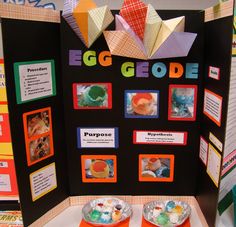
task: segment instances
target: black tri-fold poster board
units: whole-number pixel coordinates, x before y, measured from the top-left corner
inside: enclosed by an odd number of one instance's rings
[[[83,44],[63,18],[58,22],[37,21],[9,18],[2,18],[3,47],[12,142],[21,207],[25,226],[29,226],[44,214],[69,197],[88,195],[172,195],[196,197],[209,225],[214,226],[217,209],[221,175],[221,167],[223,163],[230,81],[233,14],[206,22],[204,11],[175,11],[166,10],[158,12],[162,20],[185,15],[185,31],[197,33],[197,37],[187,57],[152,60],[141,60],[115,56],[111,56],[103,35],[88,49]],[[109,29],[115,28],[113,22]]]
[[[197,156],[198,151],[199,135],[200,115],[200,105],[193,106],[197,103],[201,103],[202,83],[201,71],[203,70],[203,61],[202,56],[204,41],[203,13],[195,12],[166,12],[160,12],[160,16],[167,19],[179,16],[186,15],[186,30],[198,33],[198,38],[187,58],[144,61],[114,56],[110,57],[104,37],[100,37],[89,50],[85,48],[64,20],[61,21],[61,39],[62,61],[67,63],[63,69],[62,75],[72,75],[63,77],[62,81],[64,88],[64,99],[66,128],[66,133],[69,139],[67,143],[70,160],[68,164],[69,178],[70,191],[71,195],[84,194],[111,194],[115,192],[120,195],[127,194],[142,195],[144,191],[150,195],[158,193],[164,195],[172,194],[181,195],[185,194],[194,195],[196,187],[197,163],[190,164]],[[82,175],[78,176],[78,181],[74,180],[73,173],[81,171],[81,167],[84,163],[83,157],[91,155],[115,155],[117,172],[116,183],[94,184],[88,182],[81,187]],[[185,86],[193,96],[192,116],[185,116],[168,120],[171,114],[167,108],[170,107],[169,96],[170,89],[184,90]],[[147,159],[149,154],[158,156],[165,155],[163,159],[166,163],[170,172],[167,178],[156,178],[145,180],[140,172],[139,165],[144,164],[143,159]],[[107,95],[107,106],[83,106],[80,95],[85,89],[85,97],[87,87],[99,85],[106,87]],[[154,98],[153,114],[138,114],[130,109],[134,108],[131,102],[132,97],[141,98],[146,95]],[[95,142],[92,149],[89,143],[96,138],[85,134],[94,132],[102,136],[102,129],[117,129],[117,133],[112,138],[118,137],[116,146],[106,148],[106,143],[98,145],[99,137]],[[143,141],[138,141],[139,137],[143,137]],[[180,78],[170,78],[170,76],[177,76]],[[142,112],[137,108],[136,112]],[[179,138],[175,140],[171,140],[175,137]],[[142,155],[148,155],[142,159]],[[159,187],[153,187],[156,183]],[[88,145],[84,144],[87,140]],[[155,182],[149,180],[157,180]]]

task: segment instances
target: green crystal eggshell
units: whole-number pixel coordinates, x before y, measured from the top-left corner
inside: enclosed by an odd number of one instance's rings
[[[92,221],[96,221],[100,218],[101,214],[102,213],[96,210],[93,210],[90,215],[91,222]]]
[[[163,213],[162,213],[157,217],[156,222],[160,225],[165,225],[169,222],[169,218],[167,214]]]

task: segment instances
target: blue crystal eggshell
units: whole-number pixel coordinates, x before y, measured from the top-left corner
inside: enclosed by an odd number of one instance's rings
[[[104,212],[103,214],[102,212],[101,218],[100,216],[99,222],[102,223],[106,224],[111,222],[112,221],[111,216],[112,215],[108,212]]]
[[[173,101],[177,102],[176,103],[185,105],[192,104],[194,99],[194,96],[193,95],[189,95],[177,94],[175,90],[173,93],[172,99],[173,97]]]
[[[176,207],[174,206],[176,206],[174,201],[169,201],[168,203],[167,201],[166,207],[166,211],[169,212],[174,208]]]

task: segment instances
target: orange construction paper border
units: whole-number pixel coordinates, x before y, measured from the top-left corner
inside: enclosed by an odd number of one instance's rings
[[[46,159],[54,155],[53,138],[53,133],[51,112],[51,108],[49,107],[45,108],[44,108],[29,112],[23,114],[24,133],[25,137],[25,144],[26,148],[27,162],[28,166],[30,166],[41,161]],[[34,114],[43,112],[47,111],[48,111],[49,122],[50,128],[49,132],[44,133],[37,135],[31,136],[33,137],[28,137],[28,136],[27,117]],[[50,142],[50,154],[49,154],[46,156],[34,161],[31,161],[30,154],[30,150],[29,146],[31,141],[33,141],[42,137],[46,137],[49,136]]]
[[[117,181],[117,157],[114,155],[83,155],[81,156],[82,178],[82,182],[89,183],[89,182],[94,183],[104,183],[102,182],[109,183],[116,183]],[[90,179],[86,178],[85,165],[86,158],[87,159],[97,159],[104,160],[113,159],[114,167],[114,177],[112,178],[98,178]]]
[[[156,226],[152,224],[147,221],[143,218],[142,219],[142,223],[141,227],[154,227]],[[191,227],[190,223],[190,219],[189,218],[181,225],[177,227]]]
[[[173,182],[174,178],[174,155],[156,154],[140,154],[139,157],[139,181],[142,182]],[[145,158],[155,158],[170,159],[170,176],[167,178],[162,178],[146,177],[142,177],[142,159]]]
[[[112,225],[109,225],[109,227],[129,227],[130,219],[129,217],[128,219],[120,223]],[[79,227],[93,227],[95,226],[88,223],[83,220],[82,220],[80,224],[79,223]],[[101,224],[100,227],[101,227],[105,226]]]
[[[207,89],[204,89],[204,107],[205,105],[205,99],[206,93],[208,93],[214,96],[218,99],[220,100],[221,104],[221,113],[219,122],[217,119],[216,119],[211,115],[203,109],[203,113],[218,126],[220,127],[221,126],[222,112],[223,104],[222,106],[223,101],[223,97],[222,97],[219,95]]]

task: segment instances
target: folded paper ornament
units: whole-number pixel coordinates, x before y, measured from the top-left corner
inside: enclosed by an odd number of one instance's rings
[[[65,0],[64,5],[62,16],[63,16],[69,25],[74,31],[77,35],[87,47],[90,47],[94,42],[102,33],[109,25],[114,19],[114,18],[109,9],[108,6],[97,7],[95,3],[91,0]]]
[[[153,59],[170,58],[187,56],[196,38],[197,34],[193,33],[184,32],[185,24],[185,18],[184,16],[166,20],[162,20],[152,5],[148,4],[147,6],[139,0],[125,0],[119,15],[115,16],[116,24],[116,31],[105,31],[103,32],[111,54],[121,56],[146,60],[149,59]]]

